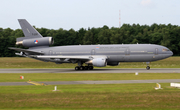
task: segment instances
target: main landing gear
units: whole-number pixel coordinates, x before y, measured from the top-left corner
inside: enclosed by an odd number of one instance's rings
[[[149,67],[150,62],[146,62],[147,66],[146,69],[149,70],[150,70],[150,65]]]
[[[75,67],[75,70],[93,70],[93,66],[91,65],[86,66],[82,66],[83,64],[83,62],[79,61],[78,62],[78,66]]]
[[[77,66],[76,65],[75,70],[93,70],[93,66]]]

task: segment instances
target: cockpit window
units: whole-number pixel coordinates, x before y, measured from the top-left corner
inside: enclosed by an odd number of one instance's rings
[[[162,50],[163,52],[167,51],[171,51],[168,49],[163,48]]]

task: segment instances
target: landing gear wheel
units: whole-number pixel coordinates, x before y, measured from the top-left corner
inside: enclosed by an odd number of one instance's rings
[[[89,66],[89,70],[93,70],[93,66]]]
[[[85,66],[85,70],[88,70],[90,68],[87,66]]]
[[[92,66],[76,66],[75,69],[76,71],[81,70],[93,70],[94,67]]]
[[[84,70],[86,68],[83,66],[78,67],[81,69],[79,70]]]
[[[76,71],[81,69],[77,66],[75,68]]]
[[[149,70],[150,68],[150,66],[147,66],[146,69]]]

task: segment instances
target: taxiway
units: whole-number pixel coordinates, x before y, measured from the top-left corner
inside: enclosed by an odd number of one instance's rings
[[[85,70],[76,71],[73,69],[0,69],[0,73],[43,73],[41,74],[46,73],[94,73],[98,74],[99,73],[136,73],[134,72],[143,73],[180,73],[180,68],[162,68],[154,69],[154,68],[149,70],[143,69],[127,69],[121,68],[123,69],[103,69]],[[180,82],[180,79],[159,79],[155,80],[123,80],[105,81],[49,81],[37,82],[39,83],[43,83],[49,85],[62,85],[67,84],[65,85],[72,84],[117,84],[134,83],[167,83],[176,82]],[[30,85],[34,85],[27,82],[0,82],[0,86],[7,86]]]
[[[96,68],[93,70],[82,70],[76,71],[73,69],[36,69],[32,68],[34,69],[0,69],[0,73],[136,73],[134,72],[143,73],[180,73],[180,68],[153,68],[149,70],[144,69],[146,68],[141,69],[143,68],[138,69],[130,68],[114,69],[107,69],[109,68],[105,69],[104,68],[100,69],[96,69]]]
[[[62,85],[77,84],[121,84],[136,83],[169,83],[176,82],[180,82],[180,79],[157,79],[155,80],[121,80],[105,81],[48,81],[38,82],[39,84],[54,85]],[[12,86],[27,85],[33,85],[33,84],[26,82],[2,82],[1,81],[0,86]]]

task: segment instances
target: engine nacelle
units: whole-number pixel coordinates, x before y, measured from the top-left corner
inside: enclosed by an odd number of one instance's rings
[[[107,65],[113,66],[117,66],[121,63],[117,62],[108,62]]]
[[[92,64],[97,67],[103,67],[107,65],[106,59],[104,58],[96,58],[92,60]]]
[[[53,38],[51,37],[44,37],[42,38],[37,38],[25,39],[21,41],[16,42],[16,45],[22,45],[26,47],[30,47],[41,46],[48,46],[53,44],[54,42]]]

